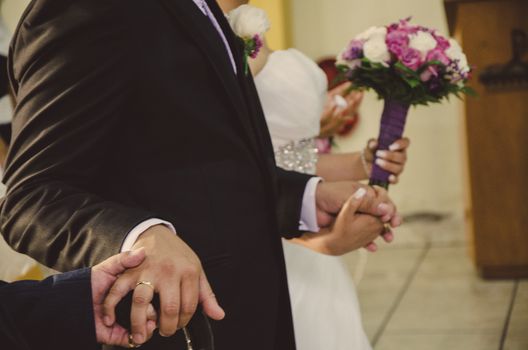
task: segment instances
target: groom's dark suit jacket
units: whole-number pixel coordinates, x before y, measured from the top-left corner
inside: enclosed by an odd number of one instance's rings
[[[49,266],[62,270],[91,266],[118,252],[126,233],[145,219],[158,217],[172,222],[178,233],[199,255],[220,302],[227,312],[226,320],[213,325],[217,349],[294,349],[291,317],[283,257],[279,233],[297,234],[303,195],[308,176],[276,170],[270,138],[252,79],[244,73],[241,42],[235,37],[215,1],[208,0],[225,33],[236,58],[238,71],[235,75],[224,45],[215,29],[191,0],[33,0],[17,28],[10,54],[10,76],[17,103],[13,126],[13,139],[4,180],[9,189],[1,205],[0,229],[11,246]]]
[[[92,299],[90,269],[79,270],[54,276],[40,282],[34,281],[21,281],[9,284],[0,281],[0,348],[8,350],[45,350],[49,349],[58,350],[96,350],[101,348],[96,341]]]

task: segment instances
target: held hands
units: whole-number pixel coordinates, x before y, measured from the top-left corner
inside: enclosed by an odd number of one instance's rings
[[[371,251],[375,251],[377,247],[373,241],[380,235],[389,243],[394,239],[391,231],[385,229],[401,225],[402,220],[385,190],[377,187],[373,188],[352,182],[319,183],[316,194],[316,199],[318,223],[322,228],[320,232],[306,234],[300,239],[308,246],[322,253],[333,255],[342,255],[348,252],[364,247]]]
[[[115,323],[115,307],[119,302],[130,290],[134,290],[131,314],[131,329],[133,342],[138,345],[145,343],[148,339],[151,329],[149,314],[154,293],[159,293],[160,299],[159,332],[161,336],[172,336],[178,330],[186,326],[197,309],[198,303],[202,304],[204,313],[209,317],[215,320],[222,320],[225,315],[223,310],[218,304],[197,256],[180,238],[163,225],[157,225],[144,232],[134,245],[133,249],[143,248],[147,254],[143,263],[137,267],[128,270],[119,277],[110,290],[104,304],[103,310],[105,326],[112,327]]]
[[[92,294],[94,315],[97,342],[101,344],[114,345],[124,347],[128,347],[128,332],[122,327],[115,323],[108,326],[104,323],[103,302],[107,292],[120,275],[128,269],[138,267],[145,259],[145,249],[140,249],[131,252],[123,253],[112,257],[97,265],[92,268],[91,277]],[[147,311],[147,337],[150,337],[156,326],[156,312],[151,306]]]

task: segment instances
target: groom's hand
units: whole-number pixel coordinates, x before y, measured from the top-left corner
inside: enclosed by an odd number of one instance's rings
[[[388,223],[395,227],[401,225],[401,218],[397,212],[396,207],[388,195],[387,191],[379,187],[374,187],[366,186],[360,183],[351,181],[344,181],[340,182],[322,182],[318,184],[316,192],[316,204],[318,225],[323,228],[332,225],[337,215],[345,204],[354,193],[361,188],[366,190],[365,197],[357,211],[364,214],[369,214],[380,218],[383,223]]]
[[[225,315],[223,310],[218,304],[198,258],[189,246],[176,235],[163,225],[157,225],[144,232],[134,245],[133,249],[144,248],[146,252],[146,259],[139,267],[125,272],[116,282],[106,298],[104,308],[106,324],[113,324],[115,320],[115,307],[119,302],[130,290],[134,289],[131,316],[131,330],[134,343],[143,344],[146,340],[148,325],[148,309],[155,293],[159,293],[160,299],[159,334],[168,337],[187,325],[197,308],[198,303],[201,303],[205,314],[215,320],[221,320]]]
[[[380,219],[372,215],[358,213],[359,208],[364,205],[368,200],[366,188],[360,188],[345,202],[331,227],[325,228],[316,233],[307,233],[300,238],[301,244],[305,245],[321,253],[331,255],[341,255],[366,246],[378,237],[384,226]]]
[[[366,186],[356,182],[348,181],[344,182],[323,182],[318,185],[316,193],[316,203],[318,224],[322,229],[331,227],[334,223],[338,214],[344,205],[356,191],[362,188],[367,191],[356,212],[363,214],[368,214],[378,219],[382,224],[386,224],[378,230],[378,235],[382,235],[383,239],[388,242],[393,241],[393,235],[391,231],[387,231],[385,227],[396,227],[401,225],[402,220],[397,211],[396,207],[389,197],[387,191],[379,187],[374,187]],[[365,246],[369,251],[374,251],[378,248],[375,243],[371,242]],[[368,228],[372,226],[365,223]]]

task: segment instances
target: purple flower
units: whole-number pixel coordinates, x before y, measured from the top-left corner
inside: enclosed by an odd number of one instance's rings
[[[363,41],[359,40],[352,40],[347,47],[343,53],[342,56],[343,59],[348,61],[352,61],[361,58],[363,54]]]
[[[403,52],[401,58],[400,56],[400,61],[407,67],[414,70],[418,70],[418,69],[422,64],[420,51],[410,48],[406,48]]]
[[[441,90],[442,86],[442,82],[440,78],[436,77],[434,77],[428,84],[428,88],[430,92],[435,93]]]
[[[250,54],[250,57],[254,59],[258,56],[258,54],[263,46],[263,41],[260,36],[258,34],[253,37],[254,45],[254,47]]]
[[[391,53],[395,55],[400,60],[405,51],[408,47],[409,41],[409,37],[406,31],[396,29],[398,30],[391,31],[387,34],[386,43],[388,48]]]

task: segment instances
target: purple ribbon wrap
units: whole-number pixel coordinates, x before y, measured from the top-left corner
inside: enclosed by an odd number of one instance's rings
[[[378,150],[388,150],[390,145],[394,143],[397,140],[402,138],[410,105],[394,100],[386,99],[384,104],[384,108],[381,120],[380,131],[378,139]],[[388,189],[389,181],[389,176],[392,174],[382,169],[374,162],[370,179],[370,185],[377,185]]]

